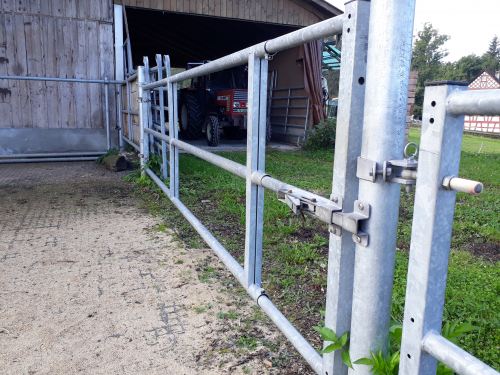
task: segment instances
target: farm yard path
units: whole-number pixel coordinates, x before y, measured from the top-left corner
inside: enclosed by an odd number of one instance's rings
[[[212,312],[195,313],[194,307],[211,305],[219,311],[226,311],[241,299],[233,294],[221,293],[216,284],[200,283],[195,270],[199,261],[209,258],[212,266],[222,268],[210,249],[185,250],[168,230],[153,230],[161,222],[139,206],[132,184],[122,181],[123,172],[113,173],[91,162],[0,164],[0,366],[2,374],[225,374],[233,364],[231,374],[243,373],[241,364],[231,356],[214,353],[201,363],[199,353],[217,341],[225,343],[229,327]],[[258,356],[246,359],[246,373],[268,373]],[[250,316],[252,308],[247,304],[236,309],[243,316]],[[262,327],[262,332],[269,334],[267,327]]]

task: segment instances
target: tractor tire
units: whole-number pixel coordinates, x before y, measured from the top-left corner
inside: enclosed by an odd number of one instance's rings
[[[179,112],[179,128],[181,137],[186,140],[191,140],[199,138],[202,134],[203,124],[203,115],[201,106],[195,94],[191,93],[182,94]]]
[[[213,147],[217,147],[219,143],[220,138],[219,121],[217,117],[213,116],[207,116],[205,119],[205,125],[207,142],[208,146]]]
[[[230,140],[242,140],[244,139],[246,135],[244,130],[239,129],[239,127],[225,127],[224,130],[227,139]]]
[[[271,124],[269,116],[266,120],[266,136],[265,141],[266,147],[271,142],[272,134],[272,129]]]

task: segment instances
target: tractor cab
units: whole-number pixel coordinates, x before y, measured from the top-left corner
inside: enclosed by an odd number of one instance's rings
[[[205,132],[208,146],[216,147],[219,143],[221,127],[227,139],[243,139],[246,134],[247,119],[248,81],[247,65],[243,65],[198,77],[193,78],[189,87],[180,90],[179,113],[180,134],[185,139],[197,139]],[[209,62],[204,61],[199,63],[189,63],[186,68],[188,70]]]

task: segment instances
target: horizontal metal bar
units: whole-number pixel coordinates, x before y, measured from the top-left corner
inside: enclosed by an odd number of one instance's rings
[[[266,41],[231,54],[208,63],[149,84],[144,85],[143,88],[147,90],[167,85],[168,82],[177,82],[212,73],[247,63],[249,55],[253,53],[259,58],[263,58],[267,54],[272,54],[313,41],[342,33],[344,19],[344,15],[340,15],[276,38]]]
[[[314,370],[320,375],[322,368],[322,357],[296,329],[278,309],[274,305],[267,296],[263,295],[256,301],[259,305],[288,339]]]
[[[131,110],[122,109],[122,113],[127,114],[135,115],[139,115],[139,111]]]
[[[305,137],[305,134],[295,134],[289,133],[277,132],[273,131],[273,134],[286,135],[298,137],[303,137],[301,138]]]
[[[295,115],[279,114],[270,114],[271,117],[282,117],[299,118],[305,118],[308,116],[302,115]]]
[[[287,97],[273,97],[269,99],[273,100],[277,100],[300,99],[307,99],[310,97],[306,96],[289,96]]]
[[[134,73],[130,75],[126,78],[126,81],[130,82],[135,80],[138,76],[138,72],[136,71],[134,71]]]
[[[247,167],[243,165],[199,148],[179,140],[170,138],[168,135],[164,135],[149,128],[145,128],[144,132],[151,134],[160,139],[164,140],[172,145],[185,151],[242,178],[246,178]],[[282,189],[291,190],[295,193],[309,199],[315,198],[318,204],[331,204],[330,200],[326,198],[275,179],[265,173],[259,172],[252,173],[252,182],[267,189],[277,192]]]
[[[55,157],[70,157],[93,156],[98,156],[106,154],[106,152],[99,151],[97,152],[86,152],[64,153],[47,153],[25,154],[16,154],[0,155],[0,159],[7,159],[28,158],[32,158]]]
[[[293,87],[289,88],[279,88],[271,90],[273,92],[280,91],[297,90],[304,89],[304,87]]]
[[[97,159],[99,157],[75,157],[73,158],[63,157],[61,158],[43,158],[21,159],[5,159],[0,160],[0,164],[19,163],[44,162],[54,162],[77,161],[93,161]]]
[[[16,76],[0,75],[0,79],[17,80],[45,81],[67,82],[80,83],[95,83],[118,84],[125,84],[125,81],[110,80],[88,79],[76,79],[66,78],[44,77],[22,76]]]
[[[123,135],[122,134],[122,139],[137,150],[138,151],[140,151],[140,147],[131,141]]]
[[[151,105],[151,108],[157,110],[157,111],[161,111],[161,107],[158,105]],[[165,106],[164,109],[165,112],[168,112],[168,107]]]
[[[144,131],[147,133],[151,134],[160,139],[164,140],[174,146],[178,147],[183,150],[224,169],[242,178],[246,178],[246,166],[240,164],[207,151],[201,149],[179,140],[174,139],[167,135],[164,135],[149,128],[145,128]]]
[[[457,117],[461,115],[480,116],[482,115],[487,116],[493,116],[500,115],[500,90],[496,89],[490,90],[477,90],[457,91],[450,94],[447,99],[447,110],[452,116]]]
[[[233,274],[240,284],[245,285],[243,284],[244,278],[244,272],[243,268],[217,240],[210,232],[191,212],[178,198],[171,198],[171,200],[188,221],[217,255],[219,258]]]
[[[295,128],[305,129],[305,125],[301,125],[287,124],[275,123],[271,123],[271,125],[277,126],[281,126]],[[283,134],[285,134],[284,132]],[[287,132],[286,134],[288,134]]]
[[[150,176],[153,180],[160,188],[166,195],[170,200],[171,198],[171,194],[170,190],[148,167],[147,169],[145,169],[146,174]]]
[[[432,330],[422,339],[422,349],[440,361],[460,375],[500,375],[500,373],[496,371],[492,368],[441,336],[437,331]]]
[[[306,106],[272,106],[269,108],[274,109],[302,109],[309,108]]]

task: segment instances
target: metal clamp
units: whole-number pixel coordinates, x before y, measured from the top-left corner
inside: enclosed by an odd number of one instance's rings
[[[363,246],[368,246],[368,234],[359,230],[359,221],[368,219],[370,214],[370,205],[364,202],[359,201],[355,201],[354,212],[349,213],[341,212],[343,209],[343,199],[341,196],[334,194],[331,195],[329,203],[318,202],[315,198],[308,198],[294,193],[290,190],[282,189],[278,191],[278,200],[287,204],[296,215],[306,213],[319,219],[320,220],[329,224],[329,232],[341,237],[343,229],[353,234],[353,240]]]
[[[412,186],[416,184],[418,162],[416,158],[418,154],[418,146],[414,143],[409,143],[405,146],[404,153],[405,159],[397,160],[383,161],[381,170],[378,168],[378,164],[374,161],[360,157],[357,160],[357,169],[356,176],[361,179],[369,181],[373,183],[376,181],[377,177],[381,178],[383,182],[390,182],[399,183],[405,186],[407,192],[411,192]],[[407,150],[409,145],[415,145],[416,150],[414,154],[408,157]]]

